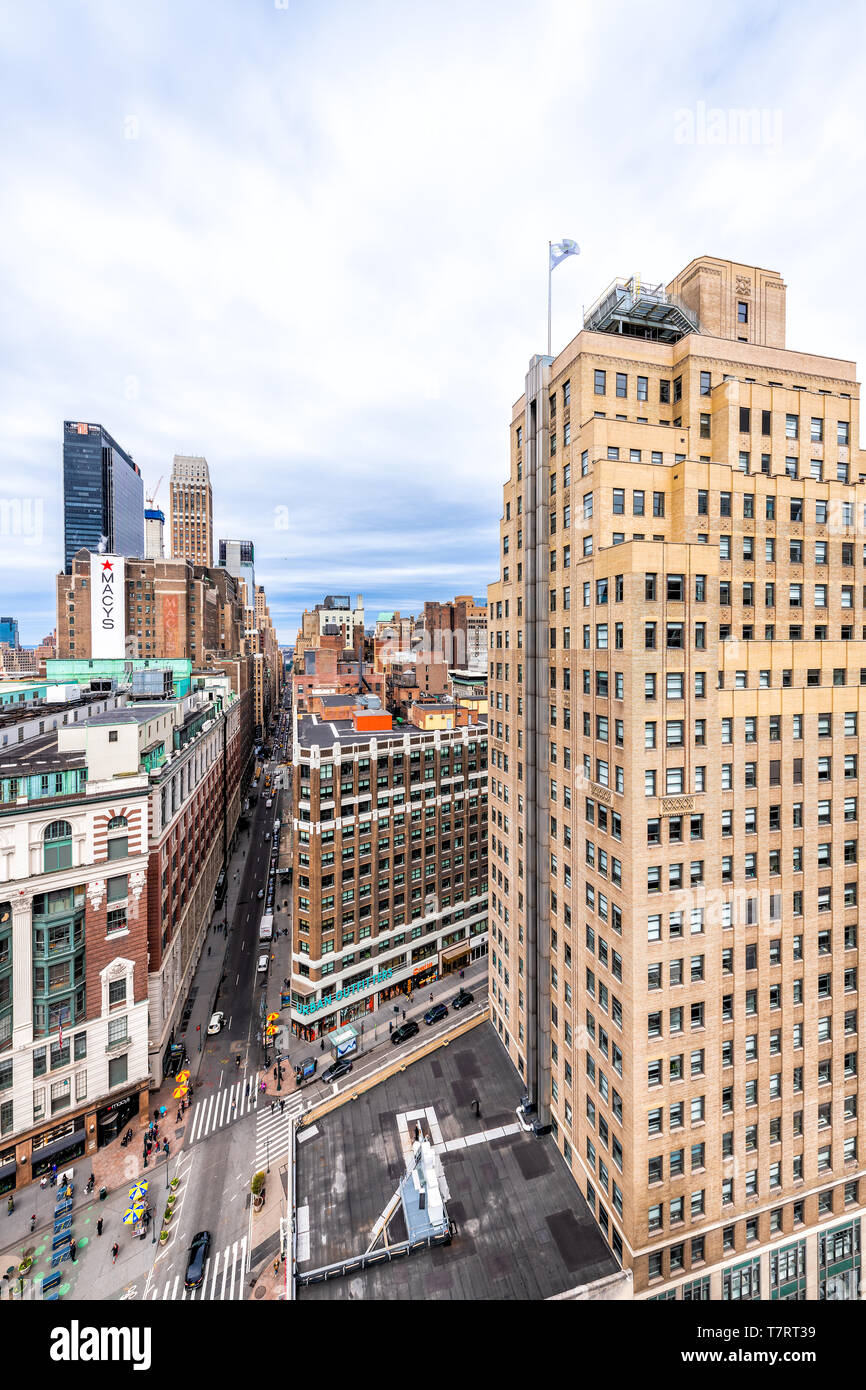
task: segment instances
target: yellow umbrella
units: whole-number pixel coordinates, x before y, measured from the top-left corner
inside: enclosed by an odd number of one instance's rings
[[[134,1206],[139,1203],[145,1198],[148,1188],[148,1180],[143,1180],[129,1189],[129,1197],[131,1205]]]
[[[178,1084],[183,1084],[189,1081],[190,1075],[189,1070],[183,1070],[177,1074],[176,1081],[177,1079]]]
[[[132,1225],[143,1217],[146,1211],[146,1206],[139,1204],[128,1209],[125,1213],[122,1219],[124,1224]]]
[[[269,1025],[265,1030],[265,1035],[269,1037],[273,1037],[277,1034],[279,1030],[273,1025]]]
[[[279,1013],[271,1013],[267,1015],[267,1022],[271,1023],[275,1022],[279,1020]]]
[[[172,1093],[174,1099],[179,1099],[183,1097],[187,1094],[189,1088],[185,1085],[177,1087]]]

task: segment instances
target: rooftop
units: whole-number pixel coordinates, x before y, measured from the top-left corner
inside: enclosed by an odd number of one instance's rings
[[[309,1215],[309,1257],[298,1262],[300,1273],[363,1252],[370,1244],[372,1228],[396,1190],[406,1165],[405,1146],[417,1119],[437,1148],[449,1193],[445,1208],[456,1230],[452,1243],[393,1263],[384,1261],[350,1276],[299,1288],[300,1300],[544,1300],[613,1274],[619,1270],[551,1136],[540,1138],[512,1128],[524,1085],[487,1022],[315,1122],[317,1130],[297,1146],[297,1202]],[[480,1118],[475,1117],[471,1102],[480,1100]]]
[[[389,730],[364,731],[356,730],[351,720],[322,720],[314,715],[299,715],[297,722],[297,742],[303,750],[315,746],[327,748],[335,744],[346,745],[368,744],[374,737],[378,743],[390,740],[401,741],[406,734],[427,740],[432,739],[433,735],[407,723],[400,724]],[[462,735],[464,730],[471,734],[486,736],[487,732],[486,720],[450,731],[452,735]],[[429,709],[443,708],[431,703]]]
[[[0,750],[0,777],[12,777],[25,775],[29,773],[50,773],[85,766],[85,754],[83,750],[58,751],[58,731],[53,729],[46,734],[29,739],[18,744],[11,744]]]
[[[585,314],[584,327],[590,330],[648,338],[671,343],[694,331],[701,331],[697,316],[678,299],[666,291],[664,284],[650,284],[637,274],[627,279],[618,278],[609,286]]]

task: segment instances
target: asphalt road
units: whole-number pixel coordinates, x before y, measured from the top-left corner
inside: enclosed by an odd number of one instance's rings
[[[247,1086],[253,1096],[262,1056],[260,1026],[267,974],[256,972],[259,950],[258,931],[266,900],[257,897],[260,888],[266,889],[274,820],[279,813],[279,793],[267,808],[263,774],[257,789],[258,801],[252,810],[248,846],[241,874],[241,891],[230,928],[218,1005],[227,1021],[220,1035],[206,1037],[196,1086],[194,1115],[177,1168],[181,1180],[172,1237],[164,1249],[158,1250],[143,1297],[162,1299],[242,1299],[249,1256],[249,1187],[255,1153],[257,1113],[246,1098]],[[189,1245],[197,1231],[208,1230],[213,1238],[202,1291],[184,1292],[183,1284]],[[261,953],[270,950],[264,942]]]

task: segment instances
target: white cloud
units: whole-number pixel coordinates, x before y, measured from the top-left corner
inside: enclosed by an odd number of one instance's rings
[[[580,312],[615,275],[634,271],[666,280],[697,253],[731,255],[779,269],[788,280],[791,345],[855,356],[862,336],[839,270],[859,264],[863,191],[856,178],[864,132],[859,100],[864,10],[844,6],[845,44],[838,43],[839,6],[825,5],[823,22],[807,4],[669,5],[662,31],[656,11],[632,0],[605,9],[558,0],[528,9],[514,1],[427,5],[291,2],[287,10],[238,3],[51,6],[36,1],[2,22],[6,59],[1,266],[0,390],[11,405],[0,449],[0,497],[22,488],[46,501],[45,569],[20,593],[14,558],[0,545],[0,607],[20,613],[27,637],[29,604],[50,610],[60,549],[60,510],[48,504],[60,478],[60,421],[68,416],[100,420],[135,456],[151,487],[178,450],[206,453],[215,485],[217,528],[253,536],[272,604],[292,640],[305,582],[308,602],[335,588],[377,589],[386,608],[407,564],[432,598],[494,578],[508,420],[530,356],[545,345],[546,240],[576,236],[583,253],[555,273],[554,343],[564,343],[579,328]],[[675,112],[698,105],[781,110],[782,142],[773,147],[682,145],[674,140]],[[288,507],[290,530],[274,531],[274,507]],[[447,547],[437,516],[452,515]]]

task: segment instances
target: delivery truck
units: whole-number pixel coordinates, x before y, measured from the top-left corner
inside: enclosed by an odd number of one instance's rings
[[[269,913],[265,913],[261,919],[259,929],[259,941],[271,941],[273,934],[273,914]]]

